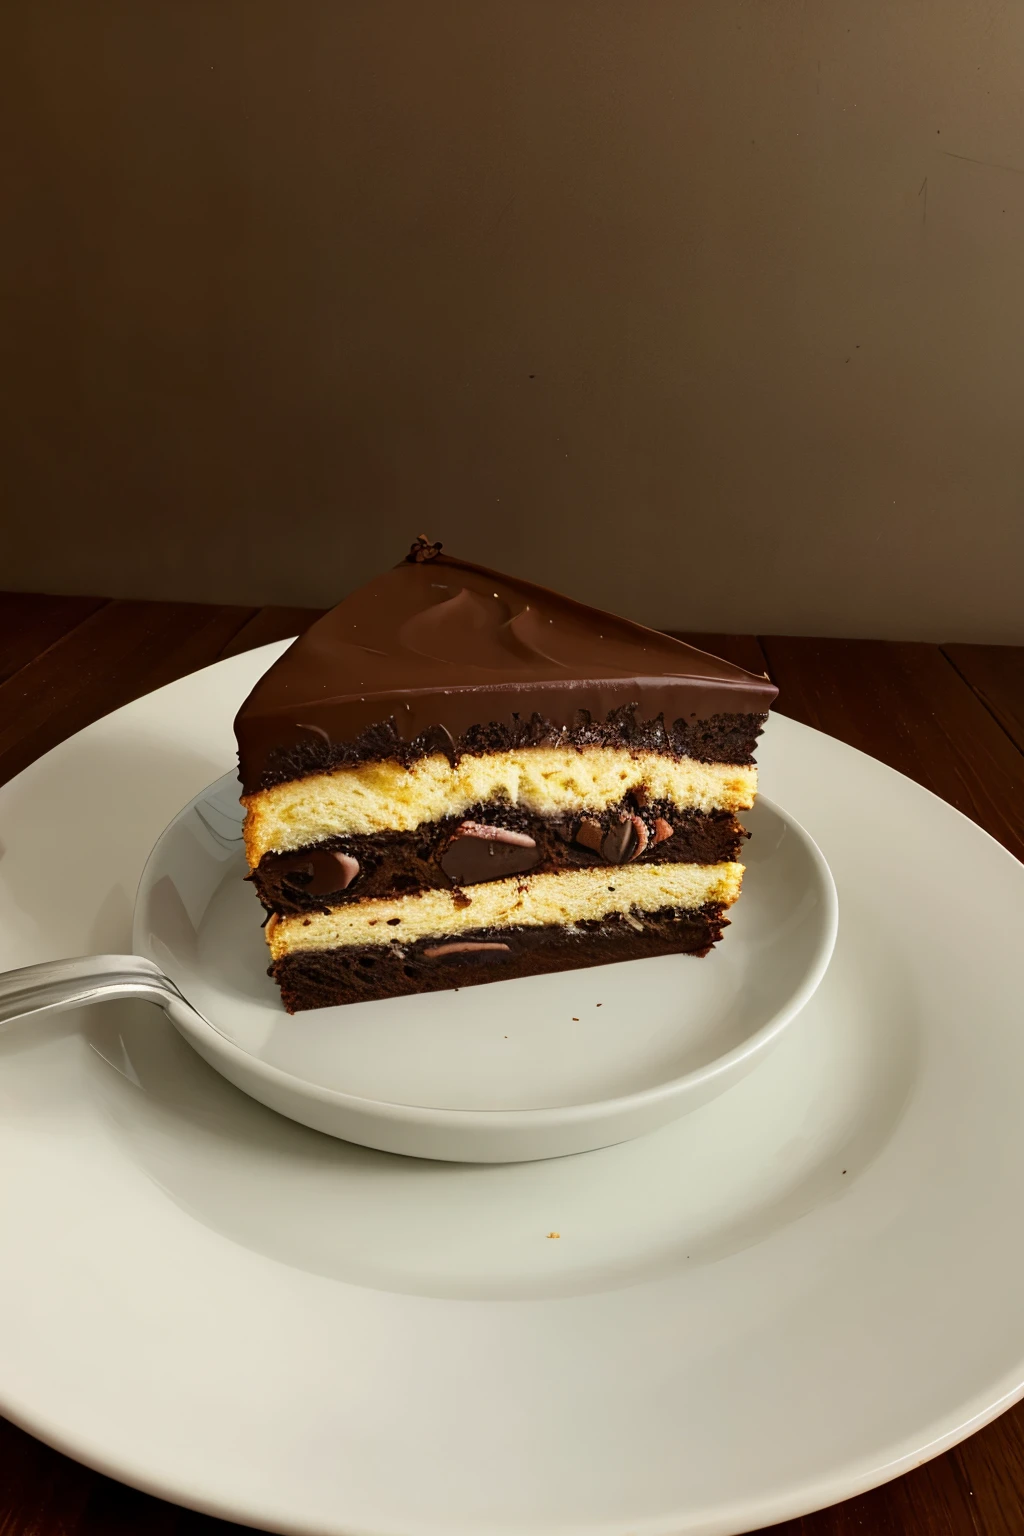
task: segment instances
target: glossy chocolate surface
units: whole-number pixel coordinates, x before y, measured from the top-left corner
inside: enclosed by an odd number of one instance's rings
[[[520,580],[438,554],[422,560],[406,560],[348,597],[310,628],[265,674],[243,705],[235,722],[244,792],[321,767],[404,752],[487,750],[521,739],[529,721],[543,722],[542,740],[561,730],[576,744],[602,739],[600,728],[626,711],[638,721],[689,724],[717,717],[762,716],[777,693],[772,683],[666,636]]]

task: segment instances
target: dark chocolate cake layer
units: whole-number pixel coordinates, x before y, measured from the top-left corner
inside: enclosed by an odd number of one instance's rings
[[[620,747],[636,751],[656,751],[701,762],[751,764],[768,713],[718,714],[706,720],[664,722],[663,717],[637,720],[635,705],[613,710],[605,720],[593,719],[585,712],[565,726],[536,714],[525,720],[515,715],[508,721],[474,725],[454,737],[441,727],[432,727],[409,742],[401,737],[394,719],[371,727],[353,742],[334,742],[324,734],[304,730],[299,741],[267,750],[261,775],[256,782],[242,781],[246,795],[277,784],[365,762],[393,760],[405,764],[439,752],[453,760],[461,756],[542,746],[582,749],[593,746]]]
[[[617,914],[596,922],[567,927],[479,930],[445,942],[444,938],[419,941],[410,945],[358,946],[292,953],[277,961],[269,970],[281,987],[283,1002],[290,1013],[321,1007],[387,998],[676,953],[704,956],[718,940],[727,921],[720,905],[691,910],[665,910],[645,915],[642,921]]]
[[[438,546],[417,545],[409,559],[353,594],[310,628],[266,673],[243,704],[235,723],[244,793],[360,761],[395,759],[404,763],[429,753],[492,752],[524,745],[592,746],[623,745],[719,762],[750,763],[754,744],[776,690],[768,681],[665,635],[525,582],[442,555]]]
[[[453,817],[406,832],[329,838],[311,848],[264,856],[251,878],[265,908],[280,915],[326,911],[344,901],[405,894],[424,887],[449,889],[530,872],[540,873],[591,866],[644,862],[714,864],[736,860],[747,834],[731,812],[682,811],[665,801],[639,807],[631,801],[604,811],[563,818],[543,818],[510,806],[477,805],[464,817]]]

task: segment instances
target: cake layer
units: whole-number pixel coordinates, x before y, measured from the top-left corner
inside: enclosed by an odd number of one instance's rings
[[[472,887],[470,891],[424,890],[408,896],[365,901],[334,908],[329,913],[271,919],[265,932],[273,961],[299,951],[330,950],[348,946],[405,946],[420,940],[455,941],[476,930],[489,929],[572,926],[599,921],[615,913],[626,914],[627,925],[664,908],[691,910],[711,904],[729,906],[739,894],[744,865],[731,862],[714,865],[673,864],[633,865],[612,869],[603,867],[517,877]]]
[[[351,595],[311,627],[264,675],[243,705],[235,722],[244,793],[344,764],[395,757],[406,762],[438,750],[475,753],[512,750],[538,744],[561,746],[623,745],[718,761],[747,762],[776,690],[770,681],[664,635],[536,586],[441,554],[439,548],[418,540],[408,559]]]
[[[662,752],[703,762],[753,763],[757,741],[768,718],[767,712],[719,713],[708,719],[679,719],[666,723],[662,716],[638,716],[635,706],[615,708],[604,717],[591,718],[588,710],[580,709],[577,723],[561,724],[541,714],[473,724],[453,735],[444,725],[432,725],[410,740],[404,737],[394,716],[368,727],[355,741],[334,742],[325,728],[307,723],[295,729],[299,739],[291,745],[268,749],[260,773],[246,772],[245,760],[240,758],[243,789],[247,795],[285,782],[359,764],[394,760],[404,766],[440,751],[453,758],[542,747],[581,750],[597,747],[624,747],[633,751]],[[493,707],[493,703],[475,702],[471,690],[465,690],[468,697],[463,709]],[[405,706],[397,700],[381,704],[400,712]],[[593,702],[592,693],[580,685],[580,694]]]
[[[384,832],[408,832],[450,816],[465,816],[472,806],[502,801],[544,818],[610,808],[631,793],[652,801],[670,800],[680,810],[735,811],[751,808],[756,794],[757,770],[752,764],[707,763],[657,752],[634,752],[625,748],[593,747],[580,750],[548,747],[528,748],[461,757],[454,763],[438,753],[405,766],[397,761],[360,764],[279,784],[246,797],[245,842],[251,870],[267,853],[299,850],[330,836],[372,835]]]
[[[327,911],[335,905],[379,897],[402,895],[421,888],[449,890],[526,873],[535,874],[605,865],[668,863],[715,864],[736,861],[747,834],[731,812],[680,811],[666,800],[639,806],[631,800],[601,812],[547,818],[507,805],[471,806],[465,819],[454,816],[404,832],[384,832],[374,836],[332,837],[294,853],[265,853],[251,879],[266,910],[282,915]]]
[[[705,955],[718,940],[726,923],[723,906],[710,904],[697,910],[664,909],[647,914],[641,922],[616,914],[574,926],[469,930],[458,943],[444,945],[421,939],[410,945],[371,945],[298,951],[279,958],[270,970],[280,985],[285,1007],[292,1013],[315,1008],[388,998],[675,953]]]

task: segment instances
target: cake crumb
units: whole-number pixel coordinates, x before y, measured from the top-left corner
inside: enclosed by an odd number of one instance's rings
[[[560,1232],[552,1231],[547,1234],[547,1239],[560,1239]]]

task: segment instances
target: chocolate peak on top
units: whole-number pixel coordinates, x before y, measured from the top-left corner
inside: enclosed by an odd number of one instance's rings
[[[234,721],[244,792],[346,762],[396,756],[411,758],[428,751],[482,750],[516,742],[561,739],[578,744],[607,740],[611,716],[617,741],[640,723],[650,724],[645,740],[714,716],[763,715],[778,691],[769,681],[662,634],[534,585],[448,556],[421,536],[403,562],[351,594],[298,638],[258,682]]]
[[[406,558],[407,563],[423,563],[436,558],[441,552],[443,547],[441,542],[431,542],[426,534],[420,534],[414,541]]]

